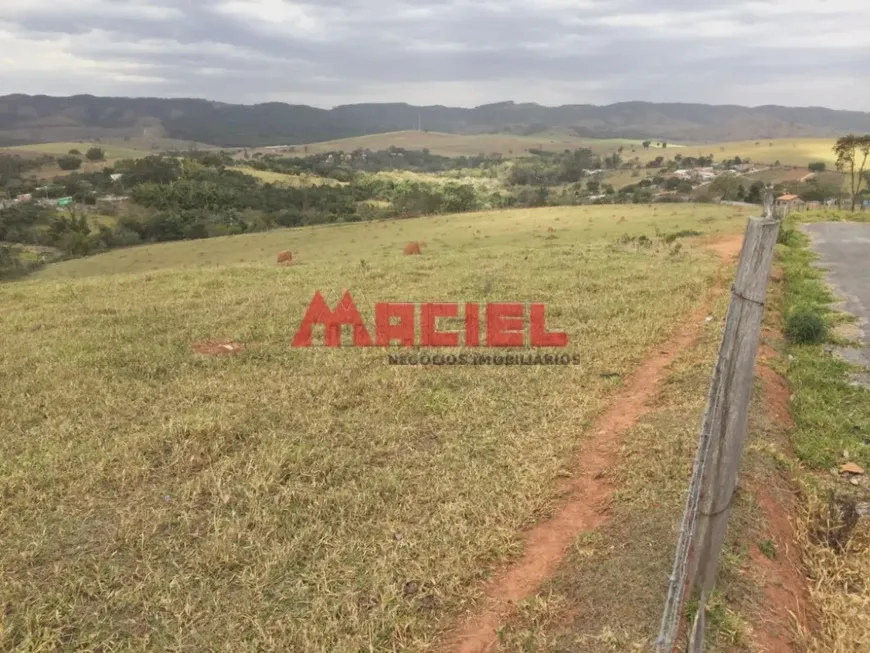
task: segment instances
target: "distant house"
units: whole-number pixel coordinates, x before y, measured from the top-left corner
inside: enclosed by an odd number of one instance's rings
[[[798,195],[790,194],[786,194],[776,198],[776,205],[781,206],[795,207],[804,204],[803,199],[802,201]]]
[[[114,204],[118,203],[123,202],[130,198],[127,196],[118,196],[106,195],[108,196],[103,196],[96,199],[97,203],[104,204]]]

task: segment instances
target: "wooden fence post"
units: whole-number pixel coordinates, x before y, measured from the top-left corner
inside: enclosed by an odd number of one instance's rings
[[[767,287],[780,221],[766,211],[765,218],[749,218],[723,334],[717,365],[721,365],[721,381],[711,397],[712,414],[709,423],[711,442],[701,490],[700,507],[689,578],[693,587],[700,590],[704,599],[713,588],[720,555],[732,506],[746,434],[755,360],[760,333]]]

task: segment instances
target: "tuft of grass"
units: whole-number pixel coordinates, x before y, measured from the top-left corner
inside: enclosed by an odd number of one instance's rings
[[[827,334],[827,328],[824,320],[818,312],[809,308],[799,308],[790,313],[786,319],[784,331],[787,340],[792,343],[801,345],[822,343],[825,339]]]
[[[758,547],[762,554],[766,556],[767,558],[772,560],[776,559],[777,555],[777,548],[775,542],[771,539],[767,539],[758,543]]]
[[[696,230],[688,229],[684,229],[678,231],[666,234],[663,239],[666,243],[670,244],[680,238],[693,237],[702,235],[702,233]]]
[[[783,226],[779,231],[777,237],[777,243],[788,246],[792,246],[799,243],[798,233],[794,227],[789,227]]]

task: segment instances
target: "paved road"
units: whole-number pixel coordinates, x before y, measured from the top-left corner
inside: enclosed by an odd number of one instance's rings
[[[824,222],[802,226],[812,239],[812,248],[820,257],[819,265],[826,270],[826,280],[844,300],[842,309],[859,317],[861,338],[866,346],[860,350],[842,350],[843,355],[856,363],[870,367],[870,333],[868,329],[870,322],[870,224],[863,224],[843,222]]]

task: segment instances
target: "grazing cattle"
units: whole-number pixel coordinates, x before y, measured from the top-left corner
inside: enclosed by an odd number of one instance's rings
[[[409,242],[404,249],[404,255],[421,255],[421,248],[420,243],[416,242]]]
[[[283,251],[278,254],[278,258],[277,260],[278,264],[288,264],[292,262],[292,255],[290,251]]]

